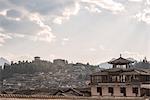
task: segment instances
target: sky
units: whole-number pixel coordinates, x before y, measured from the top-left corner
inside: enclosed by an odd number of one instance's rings
[[[120,53],[125,58],[133,58],[139,60],[143,59],[146,56],[149,61],[150,59],[150,8],[150,0],[0,0],[0,57],[4,57],[10,61],[27,60],[32,60],[34,56],[39,56],[43,59],[52,61],[54,59],[65,59],[71,62],[80,62],[84,63],[97,64],[110,60],[110,59],[119,57]]]

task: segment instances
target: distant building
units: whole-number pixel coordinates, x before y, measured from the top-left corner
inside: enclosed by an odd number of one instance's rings
[[[35,58],[34,56],[34,61],[40,61],[41,60],[40,57],[36,56]]]
[[[63,66],[69,63],[68,62],[67,60],[60,59],[57,59],[53,60],[53,63],[60,66]]]
[[[91,84],[90,82],[91,90],[91,95],[94,96],[114,96],[119,97],[128,96],[130,97],[143,96],[145,95],[150,96],[150,71],[143,69],[135,68],[131,68],[130,66],[133,62],[129,60],[125,59],[120,56],[119,58],[109,62],[108,63],[113,65],[113,68],[103,70],[99,72],[95,73],[94,72],[91,76]]]

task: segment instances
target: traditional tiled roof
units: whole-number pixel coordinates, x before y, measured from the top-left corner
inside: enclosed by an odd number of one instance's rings
[[[141,75],[150,75],[150,70],[148,70],[141,68],[135,68],[135,71]]]
[[[100,72],[93,73],[92,75],[108,75],[108,72],[104,72],[100,71]]]
[[[121,75],[150,75],[150,73],[140,71],[136,70],[132,70],[134,71],[127,71],[120,74]]]
[[[130,68],[126,69],[120,68],[112,68],[110,69],[106,69],[99,72],[94,73],[91,75],[109,75],[115,73],[113,74],[127,75],[150,75],[150,71],[148,70],[143,69],[139,68]]]
[[[102,70],[102,72],[119,72],[126,69],[120,68],[112,68],[110,69]]]
[[[77,90],[72,88],[63,88],[65,89],[60,89],[53,94],[54,95],[58,95],[71,96],[71,95],[74,96],[72,95],[77,96],[84,96],[84,94]],[[70,93],[71,90],[73,93]]]
[[[123,58],[120,56],[119,58],[112,61],[107,62],[110,64],[121,65],[125,65],[131,63],[133,63],[133,61],[128,60],[124,58]]]

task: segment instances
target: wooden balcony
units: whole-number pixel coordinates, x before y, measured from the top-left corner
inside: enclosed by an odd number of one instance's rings
[[[123,82],[125,83],[121,82],[115,82],[113,83],[90,83],[90,85],[101,86],[109,86],[110,87],[115,86],[119,86],[126,87],[127,85],[131,85],[140,86],[142,84],[139,82]]]

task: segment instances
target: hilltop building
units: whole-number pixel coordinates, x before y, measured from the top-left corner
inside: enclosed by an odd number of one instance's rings
[[[150,96],[150,71],[143,69],[135,68],[131,67],[131,64],[134,62],[121,57],[112,61],[109,61],[108,63],[113,65],[113,67],[112,68],[103,70],[99,72],[93,73],[91,76],[91,84],[90,82],[91,90],[91,95],[94,96],[112,96],[121,97],[126,96],[130,97],[143,96]]]
[[[41,60],[40,57],[36,56],[35,58],[34,56],[34,61],[40,61]]]
[[[68,62],[67,60],[59,59],[55,59],[54,58],[53,63],[60,66],[64,66],[69,63]]]

